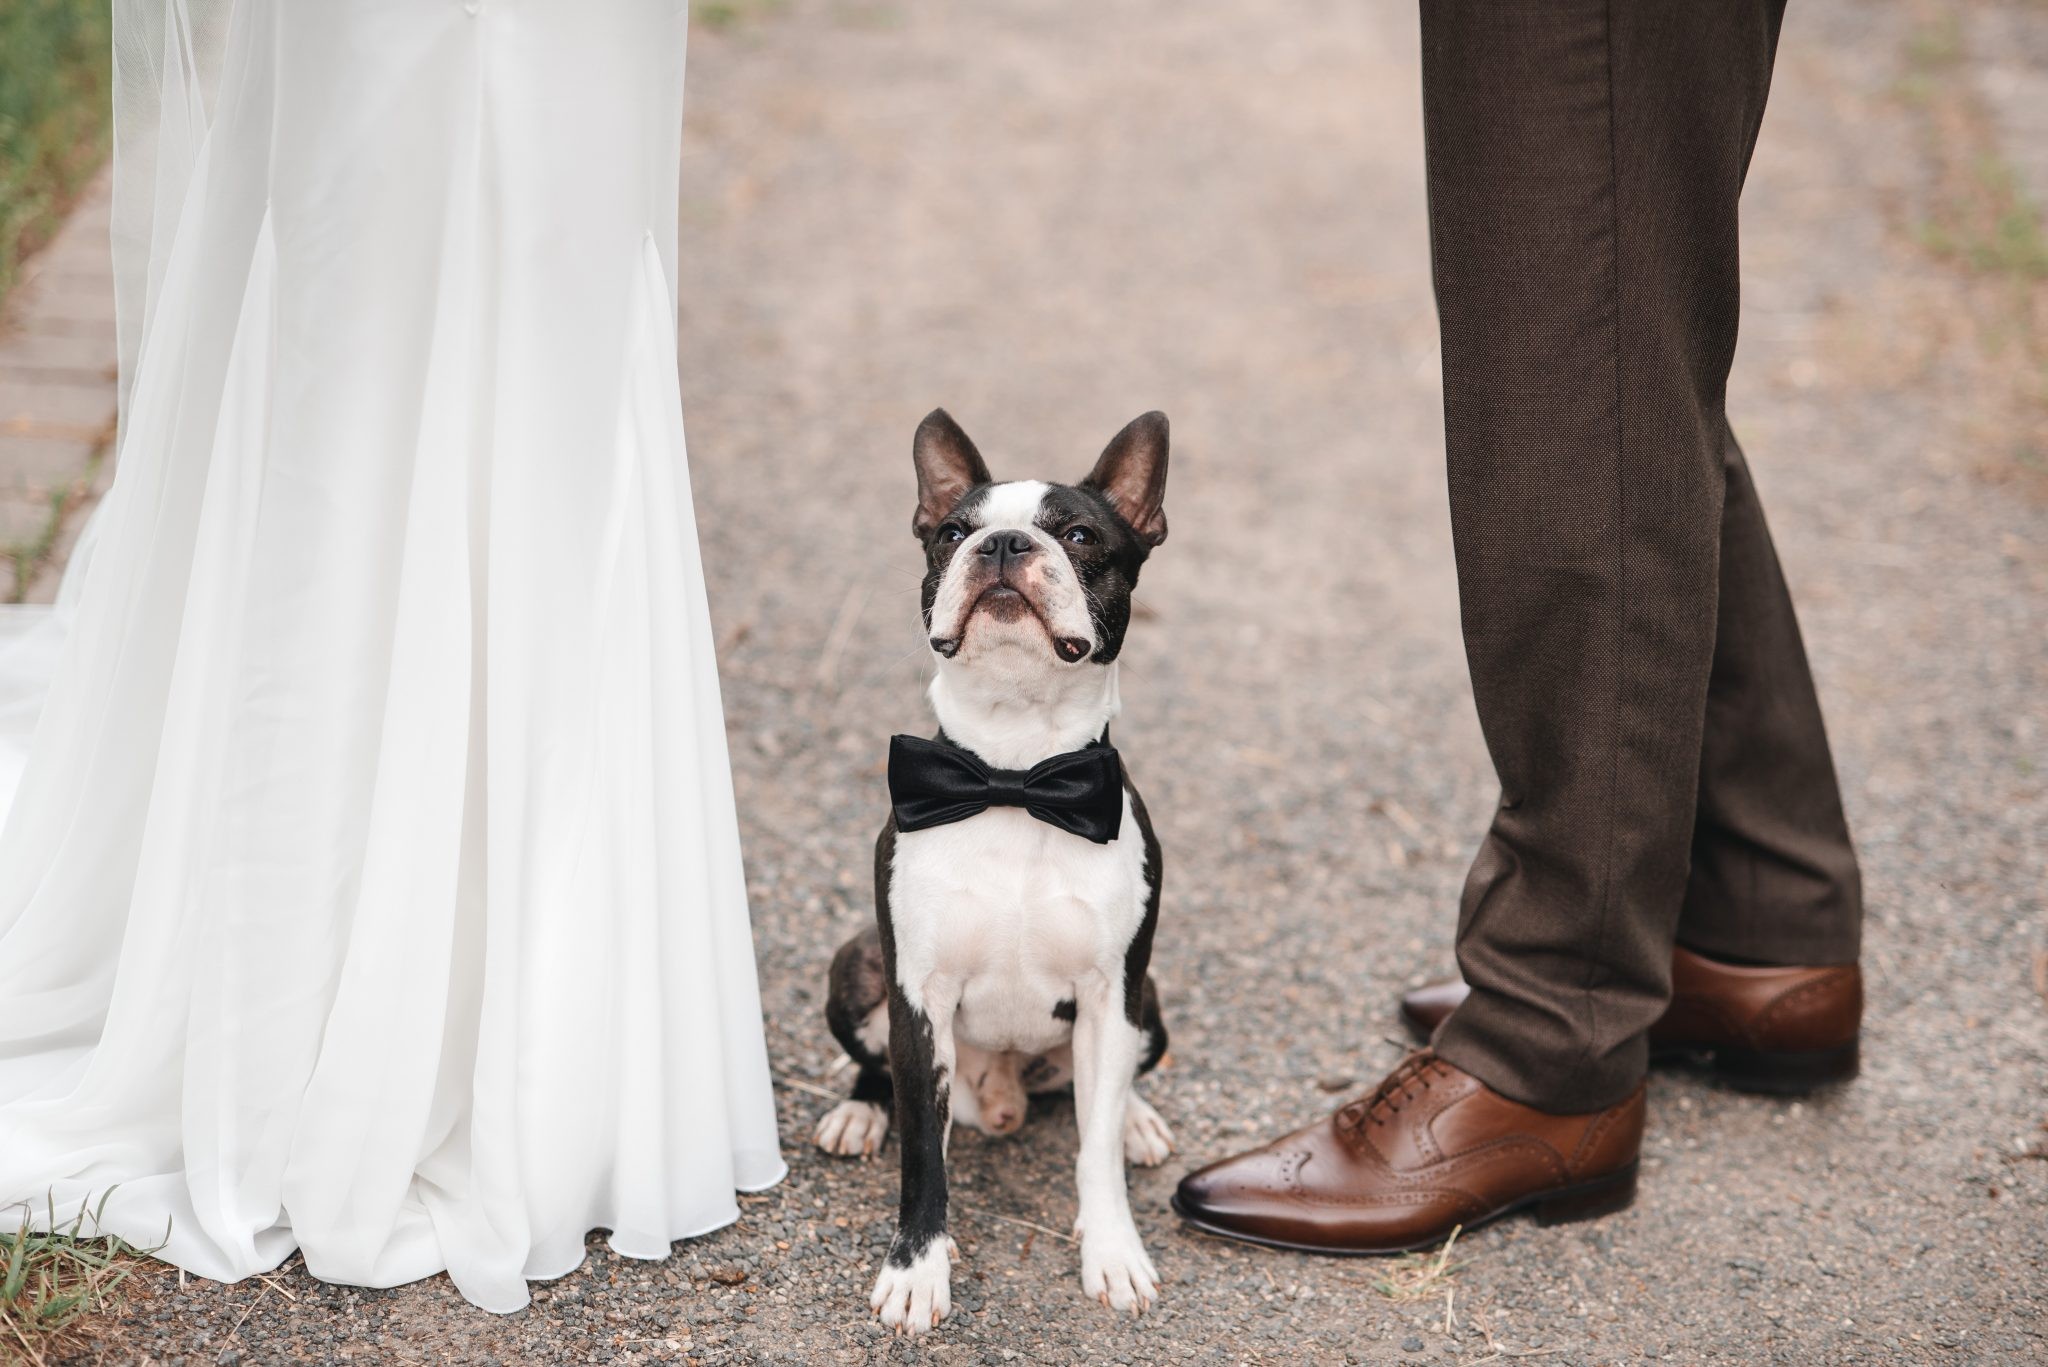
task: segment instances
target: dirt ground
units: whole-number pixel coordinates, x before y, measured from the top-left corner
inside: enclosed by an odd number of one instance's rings
[[[1640,1201],[1619,1217],[1555,1230],[1512,1221],[1460,1242],[1451,1287],[1407,1303],[1382,1293],[1385,1264],[1252,1252],[1183,1233],[1165,1199],[1187,1168],[1321,1113],[1395,1061],[1395,992],[1450,971],[1455,895],[1494,795],[1458,642],[1425,229],[1414,7],[1339,0],[950,4],[940,0],[743,0],[702,8],[690,58],[682,334],[686,401],[791,1176],[729,1229],[646,1265],[604,1252],[506,1319],[474,1311],[442,1279],[386,1293],[321,1286],[297,1268],[229,1288],[148,1273],[99,1339],[97,1360],[177,1363],[958,1362],[2015,1362],[2048,1360],[2048,834],[2048,513],[2040,279],[1971,201],[2028,103],[1972,82],[2048,29],[2041,7],[1796,0],[1745,207],[1745,321],[1730,408],[1774,521],[1826,705],[1870,895],[1864,1076],[1848,1088],[1795,1103],[1740,1097],[1681,1074],[1655,1077]],[[841,1076],[821,1016],[830,951],[864,921],[887,735],[924,726],[908,444],[919,415],[943,402],[1006,476],[1076,477],[1118,425],[1151,406],[1173,415],[1172,538],[1147,571],[1117,736],[1151,802],[1169,860],[1156,963],[1175,1046],[1146,1093],[1176,1128],[1181,1153],[1132,1181],[1139,1224],[1169,1285],[1154,1315],[1119,1321],[1078,1293],[1069,1103],[1045,1102],[1018,1138],[955,1135],[956,1316],[915,1346],[883,1338],[864,1301],[894,1213],[895,1164],[826,1160],[807,1138]]]

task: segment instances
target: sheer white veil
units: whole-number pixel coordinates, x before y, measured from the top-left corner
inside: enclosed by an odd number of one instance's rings
[[[119,420],[116,443],[127,429],[128,400],[173,236],[202,152],[235,0],[113,0],[113,189],[111,243],[116,304]],[[61,663],[84,573],[96,542],[104,502],[91,515],[73,547],[54,607],[0,605],[0,820],[6,815],[51,682]]]
[[[113,0],[113,186],[111,242],[117,315],[120,407],[124,424],[135,370],[179,217],[204,145],[235,0]]]

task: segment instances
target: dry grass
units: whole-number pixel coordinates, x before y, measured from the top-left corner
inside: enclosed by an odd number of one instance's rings
[[[97,1207],[81,1210],[68,1225],[58,1226],[53,1208],[49,1213],[49,1232],[34,1231],[26,1206],[13,1233],[0,1234],[0,1364],[30,1364],[36,1367],[80,1353],[89,1341],[90,1316],[107,1308],[116,1291],[134,1270],[133,1258],[155,1251],[137,1249],[116,1237],[101,1233],[100,1218],[107,1197],[103,1195]]]
[[[1387,1274],[1373,1284],[1376,1290],[1391,1301],[1408,1304],[1443,1296],[1442,1321],[1436,1326],[1448,1339],[1457,1335],[1456,1273],[1468,1264],[1463,1261],[1452,1262],[1452,1252],[1463,1226],[1457,1226],[1441,1247],[1432,1252],[1404,1254],[1390,1263]],[[1505,1346],[1496,1338],[1484,1315],[1468,1315],[1469,1322],[1485,1339],[1486,1353],[1472,1360],[1472,1365],[1552,1355],[1564,1351],[1556,1346],[1519,1349]]]
[[[1498,1341],[1490,1327],[1482,1317],[1474,1320],[1475,1326],[1486,1340],[1487,1353],[1471,1360],[1471,1367],[1480,1367],[1484,1364],[1503,1361],[1548,1356],[1564,1352],[1563,1348],[1556,1346],[1517,1349],[1504,1346]]]
[[[1374,1284],[1376,1290],[1389,1299],[1399,1303],[1409,1303],[1430,1298],[1441,1292],[1449,1293],[1456,1272],[1465,1266],[1464,1262],[1451,1263],[1451,1253],[1463,1226],[1455,1227],[1442,1246],[1433,1253],[1402,1254],[1388,1264],[1388,1273]]]

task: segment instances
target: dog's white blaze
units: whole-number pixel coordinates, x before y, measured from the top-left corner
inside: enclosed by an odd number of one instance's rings
[[[992,486],[982,500],[980,507],[980,525],[984,528],[1029,528],[1033,526],[1044,498],[1051,486],[1044,481],[1023,480],[1003,483]]]

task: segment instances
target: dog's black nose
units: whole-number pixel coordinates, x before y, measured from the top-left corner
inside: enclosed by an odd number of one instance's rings
[[[978,553],[993,560],[998,568],[1014,560],[1022,559],[1034,550],[1034,541],[1025,533],[1018,530],[1000,530],[990,534],[978,547]]]

